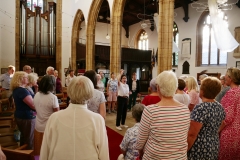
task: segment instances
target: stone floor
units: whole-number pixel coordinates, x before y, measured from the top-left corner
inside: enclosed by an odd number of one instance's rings
[[[123,128],[123,129],[124,130],[120,131],[116,129],[116,113],[114,113],[108,114],[107,112],[106,117],[106,121],[105,119],[106,125],[106,126],[110,128],[115,131],[124,136],[125,132],[126,132],[127,128]],[[135,121],[132,117],[132,112],[127,112],[127,117],[125,123],[126,126],[127,124],[128,128],[129,128],[133,126],[134,126],[135,122]]]

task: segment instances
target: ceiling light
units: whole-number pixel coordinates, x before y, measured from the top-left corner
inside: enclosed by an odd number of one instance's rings
[[[110,39],[110,37],[107,33],[106,38],[106,39]]]
[[[141,25],[142,28],[145,28],[149,25],[147,23],[143,22]]]

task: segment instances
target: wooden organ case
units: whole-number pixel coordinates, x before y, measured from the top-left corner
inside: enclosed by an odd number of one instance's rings
[[[39,76],[42,76],[46,74],[46,68],[49,66],[56,68],[56,3],[52,2],[48,2],[47,8],[49,9],[44,12],[44,14],[42,8],[38,6],[34,6],[35,11],[30,10],[27,6],[26,0],[21,0],[20,7],[20,71],[24,65],[30,65],[33,69],[34,72],[38,73]]]

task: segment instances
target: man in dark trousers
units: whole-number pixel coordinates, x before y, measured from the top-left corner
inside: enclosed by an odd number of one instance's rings
[[[130,92],[129,98],[128,111],[130,111],[133,105],[134,106],[136,104],[136,100],[137,96],[140,96],[139,91],[140,91],[140,87],[139,80],[137,80],[136,76],[136,72],[133,72],[132,75],[132,77],[129,81],[129,94]]]

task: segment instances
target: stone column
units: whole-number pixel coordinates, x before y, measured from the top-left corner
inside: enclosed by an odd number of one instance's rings
[[[174,0],[159,0],[159,21],[158,44],[158,74],[165,70],[171,70],[172,68],[172,49],[173,29],[173,24],[174,4]]]
[[[78,42],[79,38],[79,30],[82,22],[83,14],[81,10],[79,9],[78,9],[75,15],[75,17],[73,23],[72,32],[71,47],[71,55],[72,69],[74,69],[76,73],[77,72],[76,57],[77,57],[76,48],[76,43]]]
[[[20,13],[20,1],[18,0],[16,0],[16,9],[15,7],[16,12],[15,27],[15,69],[16,71],[21,70],[20,67],[20,45],[19,47],[20,41],[20,30],[19,25],[20,27],[20,14],[17,13]]]
[[[119,72],[121,67],[121,38],[122,20],[122,16],[124,11],[125,1],[127,0],[114,0],[113,8],[112,11],[113,11],[111,21],[111,37],[110,56],[110,72],[114,72],[116,76]]]
[[[57,73],[59,73],[59,77],[62,77],[62,0],[58,0],[57,2],[56,15],[56,68],[59,72]]]
[[[115,17],[111,18],[113,19],[111,23],[112,28],[111,37],[110,55],[110,72],[114,72],[115,74],[119,73],[121,66],[121,29],[122,23],[118,21],[120,18]]]
[[[87,28],[86,43],[86,70],[94,70],[95,68],[95,25],[90,23],[89,21],[88,24]]]

